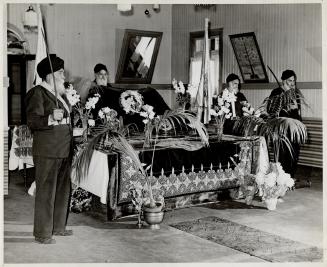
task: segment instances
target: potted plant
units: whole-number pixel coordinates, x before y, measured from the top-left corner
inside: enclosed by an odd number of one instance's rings
[[[290,174],[285,173],[280,163],[278,162],[276,163],[270,163],[270,167],[266,173],[259,172],[256,176],[255,180],[259,190],[259,196],[261,196],[263,201],[265,201],[266,205],[269,210],[275,210],[276,208],[278,198],[284,196],[287,190],[294,186],[294,180],[290,176]]]

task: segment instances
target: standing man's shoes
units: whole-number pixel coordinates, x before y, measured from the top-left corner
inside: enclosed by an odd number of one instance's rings
[[[35,237],[35,241],[40,244],[56,244],[56,240],[52,238],[45,238],[39,237]]]
[[[53,235],[60,236],[69,236],[73,235],[73,231],[71,230],[65,230],[63,231],[57,231],[53,232]]]

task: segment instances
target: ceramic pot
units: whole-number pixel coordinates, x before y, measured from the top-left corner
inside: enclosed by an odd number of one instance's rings
[[[265,199],[266,206],[268,210],[276,210],[277,202],[277,197],[275,198],[271,198]]]

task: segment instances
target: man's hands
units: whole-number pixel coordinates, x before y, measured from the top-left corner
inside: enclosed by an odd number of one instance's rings
[[[54,109],[53,112],[52,116],[55,121],[61,121],[63,118],[64,114],[64,110],[62,109]]]

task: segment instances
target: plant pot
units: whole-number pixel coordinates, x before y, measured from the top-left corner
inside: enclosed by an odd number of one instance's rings
[[[160,229],[160,224],[163,220],[164,216],[164,212],[162,210],[163,206],[162,204],[157,202],[156,205],[156,207],[152,208],[148,206],[144,206],[143,208],[143,212],[144,220],[150,227],[150,229]]]
[[[155,207],[151,207],[148,205],[144,205],[143,207],[143,211],[148,212],[159,212],[161,211],[163,207],[162,203],[158,202],[154,203],[157,205]]]
[[[156,212],[144,211],[144,220],[150,227],[150,229],[160,229],[160,224],[163,220],[164,216],[164,212],[162,211]]]
[[[265,199],[266,206],[268,210],[276,210],[277,202],[277,197],[275,198],[271,198]]]

